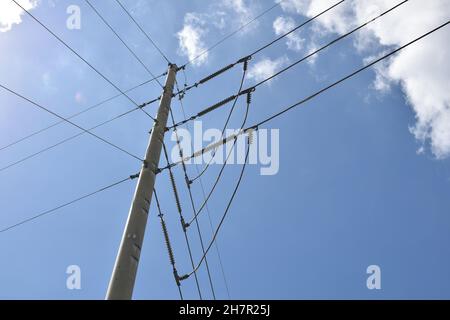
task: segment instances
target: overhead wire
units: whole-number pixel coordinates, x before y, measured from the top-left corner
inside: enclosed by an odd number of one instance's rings
[[[64,123],[66,122],[62,120],[53,123],[43,128],[33,132],[6,145],[0,147],[0,151],[4,150],[13,146],[19,143],[29,139],[32,137],[44,132],[60,124]],[[72,119],[80,115],[90,111],[99,107],[102,105],[119,97],[123,95],[117,94],[84,109],[66,118],[68,119]],[[150,82],[156,80],[153,78],[140,83],[124,91],[129,92],[138,88]],[[164,73],[156,77],[159,78],[164,76],[168,73],[164,71]],[[156,99],[154,99],[154,102],[158,101],[159,97]]]
[[[158,216],[160,220],[161,225],[166,246],[168,253],[170,263],[172,267],[172,271],[174,276],[175,282],[177,286],[181,301],[182,299],[183,301],[183,296],[181,288],[181,284],[179,280],[179,275],[176,266],[174,254],[169,235],[167,226],[164,219],[164,215],[162,212],[158,196],[157,195],[156,188],[154,188],[154,193],[157,207],[158,211]]]
[[[164,53],[156,43],[150,36],[143,28],[135,19],[123,4],[118,0],[116,0],[116,1],[123,10],[129,17],[140,30],[151,43],[159,53],[166,61],[170,66],[171,63],[169,59],[168,59],[166,54],[164,54]]]
[[[230,120],[234,110],[237,102],[239,98],[239,94],[236,94],[231,108],[229,112],[226,120],[222,128],[221,135],[221,139],[224,137],[225,131]],[[242,75],[238,91],[236,92],[241,93],[242,89],[247,72],[248,64],[248,59],[244,62]],[[199,178],[206,172],[214,158],[216,148],[212,153],[212,156],[208,162],[199,174],[191,180],[193,181],[197,180]],[[175,126],[175,123],[171,124]]]
[[[242,25],[241,26],[224,37],[208,48],[201,52],[196,56],[185,63],[182,67],[184,67],[190,64],[199,58],[212,50],[228,39],[242,30],[274,9],[280,5],[284,0],[280,0],[250,20]]]
[[[194,115],[179,122],[175,126],[171,126],[166,129],[172,129],[177,126],[181,125],[187,122],[192,121],[209,113],[225,105],[234,100],[236,96],[246,94],[249,90],[253,90],[283,73],[300,63],[308,59],[329,47],[334,44],[340,41],[354,33],[359,30],[374,22],[383,16],[389,13],[409,1],[410,0],[404,0],[394,6],[362,24],[346,33],[334,39],[325,45],[311,52],[302,58],[294,62],[272,75],[260,81],[254,85],[250,87],[245,89],[234,95],[228,97],[216,103],[211,106],[206,108]]]
[[[228,299],[231,299],[229,286],[224,267],[219,247],[219,246],[216,240],[214,244],[216,251],[222,276],[224,283]],[[185,112],[183,100],[184,96],[179,94],[178,98],[180,105],[183,117],[186,118],[186,114]],[[214,232],[214,230],[212,222],[211,215],[208,205],[206,205],[208,220],[211,232]],[[199,181],[202,193],[203,199],[204,201],[206,198],[206,194],[202,179],[202,177],[199,177]],[[187,85],[187,77],[184,67],[182,70],[184,77],[184,87],[188,86]],[[198,175],[201,174],[197,164],[195,164],[195,168]],[[175,82],[177,90],[180,91],[177,79],[175,79]],[[189,132],[190,130],[189,123],[184,126]],[[191,140],[191,148],[193,143]]]
[[[9,164],[5,166],[0,168],[0,172],[15,166],[23,162],[35,157],[52,149],[56,147],[66,143],[86,133],[87,132],[83,131],[76,134],[66,138],[54,144],[44,148],[38,151],[24,157]],[[113,117],[96,125],[86,130],[91,131],[114,121],[139,109],[139,108],[143,108],[148,105],[154,102],[154,100],[142,104],[138,107],[133,108],[120,114]]]
[[[42,218],[42,217],[53,213],[58,210],[73,204],[87,198],[109,189],[121,184],[127,181],[137,178],[140,174],[136,174],[120,180],[111,184],[79,197],[65,203],[57,206],[28,218],[6,227],[0,230],[0,233],[2,233],[18,227],[22,225],[37,219]]]
[[[181,281],[185,280],[197,271],[201,266],[218,235],[219,232],[228,213],[232,203],[236,195],[242,180],[243,175],[246,167],[249,154],[250,146],[250,141],[248,141],[246,150],[245,161],[243,165],[237,182],[230,198],[228,202],[225,210],[220,221],[208,246],[204,254],[199,261],[196,267],[190,272],[180,277]]]
[[[184,235],[185,241],[187,246],[188,254],[193,269],[194,267],[194,262],[193,255],[186,227],[186,223],[182,211],[181,204],[178,193],[176,185],[174,175],[169,167],[169,179],[172,187],[178,214],[179,212],[180,222]],[[204,299],[203,298],[197,274],[194,273],[196,285],[200,300]],[[167,165],[169,164],[169,160],[164,142],[163,141],[162,147],[163,145],[163,150]]]
[[[230,156],[236,143],[237,139],[235,139],[231,148],[228,154],[216,180],[213,187],[208,195],[205,199],[201,207],[197,212],[193,206],[194,216],[186,225],[188,228],[195,220],[198,228],[198,215],[200,214],[207,204],[207,203],[215,189]],[[219,231],[216,231],[211,242],[206,250],[204,248],[202,242],[202,247],[203,255],[198,266],[194,269],[193,273],[195,273],[203,262],[203,260],[207,266],[207,254],[214,243],[216,243],[217,233]],[[249,93],[247,97],[247,106],[245,116],[242,124],[241,129],[244,127],[247,120],[249,108],[251,101],[251,93]],[[189,178],[187,177],[186,170],[183,159],[183,155],[180,150],[181,163],[185,172],[185,179],[190,191],[190,187]],[[247,152],[245,162],[247,161],[248,154],[248,150]],[[191,202],[193,203],[191,192],[190,194],[191,198]],[[171,122],[175,123],[174,118]],[[179,140],[177,136],[177,144]],[[242,177],[243,171],[241,174],[241,179]],[[229,210],[227,208],[226,212]],[[182,280],[183,277],[179,279]],[[234,195],[231,197],[234,198]],[[236,192],[236,188],[234,192]],[[243,69],[246,70],[246,68]],[[245,164],[244,167],[245,170]]]
[[[196,215],[196,210],[189,179],[185,163],[182,160],[182,166],[185,178],[186,187],[187,187],[191,205],[194,215]],[[206,259],[205,262],[208,277],[213,298],[215,301],[216,297],[214,286],[208,262]],[[202,233],[198,219],[195,219],[198,234],[201,246],[203,254],[205,251]],[[181,159],[183,158],[183,151],[181,147],[179,138],[177,130],[175,130],[176,142],[179,152]],[[169,108],[169,112],[172,122],[175,123],[174,116],[171,108]],[[167,161],[168,163],[168,156],[165,144],[163,144],[164,152]]]
[[[197,87],[200,85],[205,83],[223,73],[229,70],[238,64],[250,59],[255,55],[262,51],[301,28],[319,18],[326,13],[331,10],[345,2],[345,0],[341,0],[334,4],[310,18],[289,30],[270,42],[255,50],[253,52],[222,68],[205,77],[191,85],[185,87],[181,92],[177,92],[175,95],[181,94],[185,94],[185,92]],[[186,65],[184,65],[179,68],[184,70]]]
[[[132,55],[140,64],[152,77],[156,78],[152,71],[149,69],[137,55],[127,44],[111,25],[103,16],[91,3],[89,0],[85,0],[85,1],[88,5],[101,20],[111,31],[116,37]],[[163,85],[156,79],[157,82],[162,89]]]
[[[232,146],[229,151],[227,156],[210,190],[210,191],[194,217],[187,223],[190,225],[194,219],[197,219],[197,217],[207,205],[210,198],[218,184],[222,176],[224,170],[228,162],[230,155],[231,155],[236,144],[238,135],[235,135]],[[238,132],[242,132],[243,129],[247,121],[248,117],[249,109],[251,101],[251,93],[249,93],[247,97],[246,109],[244,118],[240,128]],[[215,151],[220,144],[217,144],[213,147]],[[203,151],[202,153],[203,155],[206,151]],[[218,141],[225,141],[223,139]],[[208,151],[212,149],[209,147]],[[206,150],[206,148],[202,149]],[[229,141],[232,139],[228,140]]]
[[[62,44],[70,51],[81,60],[95,72],[113,87],[120,93],[136,106],[138,105],[132,98],[123,91],[115,84],[101,72],[88,61],[83,57],[69,45],[57,35],[49,28],[37,18],[15,0],[11,0],[19,7],[28,15],[40,25],[49,33]],[[155,119],[150,114],[146,114],[155,121]]]
[[[267,123],[289,111],[301,105],[302,105],[316,97],[367,69],[380,62],[394,55],[400,51],[425,38],[448,25],[450,20],[447,20],[446,22],[431,30],[412,40],[397,48],[368,63],[344,77],[338,80],[303,99],[287,107],[267,118],[236,133],[229,136],[221,141],[214,142],[212,145],[220,144],[224,144],[240,135],[248,133],[250,131],[257,130],[262,125]],[[205,151],[210,149],[209,146],[200,150],[196,151],[191,155],[183,159],[187,161],[204,153]],[[179,165],[179,162],[174,162],[158,170],[158,173],[173,167]]]
[[[109,141],[86,129],[67,119],[36,102],[1,84],[0,83],[0,87],[9,92],[26,101],[44,111],[62,120],[92,136],[99,140],[128,155],[140,161],[144,161],[141,158]]]

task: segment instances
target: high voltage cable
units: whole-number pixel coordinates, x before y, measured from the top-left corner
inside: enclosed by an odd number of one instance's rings
[[[111,184],[101,188],[70,201],[40,213],[29,218],[23,220],[19,222],[4,228],[0,230],[0,234],[1,233],[8,231],[24,224],[55,212],[60,209],[66,207],[82,200],[97,194],[111,188],[123,183],[127,181],[138,177],[138,174],[136,174],[120,180]]]
[[[450,21],[448,21],[443,24],[437,27],[415,39],[390,52],[362,67],[343,78],[322,89],[306,98],[288,107],[266,119],[260,122],[252,127],[258,127],[278,117],[296,107],[308,101],[339,84],[361,72],[367,69],[381,61],[393,55],[407,47],[424,38],[444,27],[448,25]]]
[[[231,108],[229,112],[226,120],[223,126],[221,134],[221,138],[223,138],[225,134],[225,131],[230,120],[234,110],[237,102],[239,98],[239,95],[236,95]],[[236,92],[240,93],[242,89],[247,71],[248,65],[247,59],[245,63],[244,61],[244,65],[241,79],[238,91]],[[213,155],[200,173],[195,177],[191,180],[193,181],[197,180],[199,178],[206,172],[210,165],[214,157],[214,154],[217,149],[213,151]],[[175,123],[172,124],[175,125]]]
[[[256,130],[262,125],[273,120],[274,119],[295,108],[307,102],[332,88],[345,81],[351,78],[381,61],[386,59],[404,49],[417,42],[448,25],[450,23],[450,19],[448,21],[431,30],[409,42],[386,54],[376,59],[369,63],[346,76],[338,80],[316,92],[305,98],[289,106],[267,118],[241,131],[213,144],[223,144],[235,138],[240,135],[248,133],[250,131]],[[193,158],[202,154],[202,150],[206,149],[208,148],[203,149],[195,152],[190,156],[185,158],[184,161],[187,161]],[[176,162],[158,170],[158,172],[162,172],[170,167],[171,168],[179,164],[179,162]]]
[[[237,29],[227,35],[210,47],[203,51],[192,59],[185,63],[182,67],[184,67],[196,60],[205,54],[209,52],[235,34],[239,32],[243,29],[263,16],[272,10],[280,5],[284,0],[280,0],[259,14],[249,21],[242,25]]]
[[[307,24],[315,20],[327,12],[331,10],[346,1],[342,0],[324,10],[307,20],[283,34],[278,37],[265,45],[259,48],[250,54],[250,56],[252,56],[262,51],[280,40],[287,36],[306,25]]]
[[[195,217],[197,216],[191,188],[190,185],[190,181],[188,176],[186,167],[184,162],[182,160],[182,166],[185,177],[185,182],[188,190],[191,206],[194,213]],[[216,298],[215,291],[210,271],[209,265],[207,260],[205,258],[205,263],[208,277],[213,297],[214,301]],[[198,234],[201,246],[202,252],[204,255],[205,251],[203,238],[198,219],[195,219]],[[177,130],[175,130],[176,139],[176,143],[178,148],[180,157],[183,158],[183,152],[181,147],[179,138]],[[175,123],[173,113],[171,108],[169,108],[169,112],[172,122]],[[168,163],[168,156],[165,144],[163,144],[164,152],[167,161]]]
[[[175,199],[177,210],[179,214],[180,219],[180,223],[183,231],[186,244],[187,245],[188,253],[192,267],[193,269],[195,265],[192,252],[187,232],[185,220],[182,211],[181,205],[176,186],[174,177],[172,172],[169,167],[169,177],[172,187]],[[194,272],[195,280],[196,285],[200,300],[203,299],[201,291],[200,286],[196,272]],[[169,160],[164,142],[162,144],[165,157],[167,164],[169,164]]]
[[[220,180],[226,165],[228,162],[229,158],[232,153],[237,141],[237,135],[236,137],[233,141],[233,144],[229,151],[229,152],[222,166],[210,191],[199,209],[194,217],[187,224],[191,224],[194,219],[197,219],[197,217],[207,205],[207,204],[209,200]],[[242,131],[247,121],[251,99],[251,95],[249,92],[247,99],[246,109],[244,118],[240,128],[239,131],[240,132]],[[215,151],[218,148],[214,148]],[[202,154],[204,153],[203,151]]]
[[[0,172],[10,168],[37,156],[58,146],[68,142],[84,134],[86,132],[82,131],[82,132],[78,133],[62,140],[52,145],[38,151],[22,158],[10,164],[0,168]],[[151,100],[150,102],[142,104],[141,106],[131,109],[98,124],[86,130],[91,131],[107,124],[116,120],[137,110],[144,107],[152,102]]]
[[[244,164],[239,180],[228,205],[224,215],[221,220],[219,226],[214,233],[213,238],[205,251],[202,239],[202,249],[203,255],[198,265],[194,268],[192,272],[186,276],[181,277],[180,280],[184,280],[191,275],[196,273],[200,267],[203,261],[204,261],[207,267],[207,255],[210,249],[215,242],[217,237],[218,232],[230,207],[239,186],[243,173],[245,169],[245,164]],[[185,225],[188,227],[195,221],[198,228],[198,216],[207,203],[217,184],[221,176],[225,166],[231,154],[236,143],[237,139],[234,139],[233,146],[229,152],[220,172],[213,187],[208,196],[204,201],[201,207],[197,212],[194,207],[193,207],[194,213],[194,217]],[[244,127],[247,120],[249,108],[251,100],[251,93],[249,93],[247,99],[247,106],[245,116],[242,124],[241,129]],[[189,191],[190,191],[189,180],[186,174],[186,171],[183,159],[183,155],[180,151],[181,162],[185,171],[185,176]],[[247,162],[248,154],[248,150],[247,150],[245,159],[245,163]],[[193,202],[191,193],[190,193],[192,205]],[[177,137],[177,143],[179,141]],[[173,123],[175,121],[172,119]]]
[[[242,180],[243,175],[246,167],[249,154],[250,145],[250,141],[248,141],[244,164],[243,164],[238,180],[224,212],[220,221],[215,231],[212,239],[206,250],[205,254],[202,256],[197,265],[191,272],[181,277],[180,280],[184,280],[188,278],[198,270],[202,264],[214,242],[217,237],[221,227],[227,215],[233,201],[236,195]]]
[[[149,71],[147,67],[143,63],[126,44],[114,30],[101,15],[89,2],[88,0],[85,0],[97,14],[102,20],[113,32],[122,42],[137,59],[146,70]],[[201,233],[198,220],[196,219],[197,215],[193,198],[188,181],[186,181],[188,189],[192,207],[194,211],[195,220],[202,248],[203,254],[205,254],[205,250]],[[205,258],[205,262],[207,270],[209,280],[212,292],[214,298],[215,300],[215,293],[207,260]],[[122,5],[119,1],[117,1],[119,4],[136,24],[136,22]],[[155,46],[166,59],[170,63],[165,56],[154,43],[147,35],[147,37]],[[172,118],[173,125],[175,124],[173,115],[170,111]],[[144,34],[146,33],[139,27]],[[185,170],[185,175],[187,174]],[[180,148],[179,144],[178,145]],[[181,148],[180,151],[181,153]],[[167,153],[166,156],[167,158]]]
[[[122,38],[108,22],[96,8],[91,4],[89,0],[85,0],[85,1],[95,13],[102,21],[113,33],[133,56],[141,65],[152,77],[156,78],[152,72],[143,62],[137,55],[127,44]],[[157,82],[162,89],[163,85],[156,79]]]
[[[166,223],[165,224],[164,216],[162,212],[158,196],[157,195],[156,188],[153,189],[154,193],[157,207],[158,211],[158,216],[160,219],[161,224],[164,238],[169,257],[169,260],[173,270],[174,279],[177,286],[181,301],[182,299],[183,301],[183,296],[181,288],[181,284],[179,280],[179,277],[178,272],[176,266],[174,254],[169,235]]]
[[[224,99],[221,101],[201,111],[195,115],[178,123],[174,126],[168,127],[168,129],[172,129],[175,127],[185,123],[189,121],[192,121],[232,101],[237,96],[245,94],[250,90],[254,90],[254,89],[293,67],[298,64],[306,60],[327,48],[350,35],[372,23],[381,17],[387,14],[410,0],[405,0],[401,2],[380,14],[348,32],[336,38],[325,45],[307,55],[272,75],[262,80],[256,84],[248,88],[243,90],[236,94]]]
[[[257,54],[267,48],[274,44],[280,40],[301,28],[317,19],[321,16],[344,2],[346,0],[342,0],[324,10],[307,20],[300,24],[266,44],[259,48],[254,51],[250,54],[237,60],[237,61],[226,66],[220,69],[200,80],[191,85],[184,88],[181,92],[177,92],[176,95],[183,93],[192,89],[193,88],[198,87],[198,85],[202,84],[223,73],[234,67],[236,65],[250,59],[253,55]],[[185,66],[182,66],[179,68],[184,70]]]
[[[110,80],[102,73],[89,62],[84,58],[70,46],[51,30],[32,14],[22,6],[15,0],[11,0],[34,20],[40,25],[56,39],[87,65],[106,81],[131,102],[138,107],[138,104],[129,96]],[[148,114],[147,115],[155,121],[153,117]]]
[[[140,161],[144,161],[141,158],[124,149],[105,139],[80,126],[69,120],[52,111],[47,108],[28,98],[22,95],[17,92],[10,89],[1,84],[0,83],[0,87],[9,92],[37,107],[58,118],[70,124],[75,127],[105,143],[126,154]]]
[[[231,299],[229,287],[224,268],[221,256],[219,247],[216,240],[214,244],[218,258],[219,264],[221,271],[222,276],[225,286],[227,294],[228,299]],[[208,205],[206,205],[207,214],[210,228],[212,233],[214,232],[210,211]],[[186,117],[183,101],[183,96],[180,95],[178,98],[181,108],[183,117]],[[202,179],[203,178],[199,177],[199,181],[204,201],[206,198],[206,194]],[[184,85],[186,87],[187,79],[186,73],[183,67],[182,71],[183,71],[185,83]],[[200,171],[196,163],[195,166],[198,175],[200,175]],[[178,91],[180,92],[178,84],[177,79],[175,79],[175,83]],[[189,132],[190,128],[189,124],[186,124],[185,127]],[[192,140],[191,145],[192,147]]]
[[[115,0],[134,23],[140,30],[151,43],[165,60],[169,64],[171,64],[170,60],[167,57],[155,42],[149,35],[142,27],[134,18],[131,14],[124,6],[119,0]]]
[[[374,22],[380,18],[394,10],[410,0],[405,0],[387,10],[383,12],[377,16],[369,20],[341,36],[328,43],[328,44],[309,54],[303,58],[282,69],[276,73],[269,77],[261,81],[254,85],[255,88],[263,84],[277,76],[309,58],[314,55],[322,51],[337,42],[345,38],[359,30]]]
[[[65,122],[65,121],[61,120],[41,129],[38,130],[28,135],[6,145],[2,147],[0,147],[0,151],[4,150],[28,139],[32,137],[48,130],[56,126]],[[123,94],[118,94],[113,96],[95,104],[68,117],[66,119],[71,119],[94,109],[100,106],[121,96]],[[142,86],[156,79],[154,77],[153,79],[147,80],[129,89],[125,90],[125,92],[129,92]],[[164,71],[164,73],[156,77],[159,78],[164,76],[168,73]],[[159,100],[159,97],[153,100],[155,102]]]

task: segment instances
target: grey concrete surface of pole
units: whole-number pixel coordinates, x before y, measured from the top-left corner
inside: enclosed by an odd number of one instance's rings
[[[106,299],[111,300],[124,300],[131,299],[135,282],[150,206],[158,167],[162,148],[165,130],[167,123],[176,75],[177,69],[177,65],[170,65],[167,76],[155,123],[154,123],[152,132],[145,156],[145,160],[141,169],[131,206],[112,274],[109,284]]]

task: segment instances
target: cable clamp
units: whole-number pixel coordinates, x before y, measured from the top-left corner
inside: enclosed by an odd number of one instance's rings
[[[240,59],[235,63],[239,64],[237,63],[242,63],[248,61],[252,59],[252,56],[250,55],[248,56],[246,56]]]
[[[190,226],[190,224],[185,222],[184,218],[182,215],[180,219],[181,221],[182,227],[184,232],[186,232],[188,227]]]
[[[180,287],[181,285],[180,280],[180,276],[179,276],[177,271],[175,267],[174,266],[173,271],[174,276],[177,286]]]
[[[140,174],[141,173],[136,173],[138,174],[130,175],[130,179],[132,180],[138,178]]]
[[[179,281],[183,281],[189,278],[189,274],[186,274],[180,277],[178,277]]]

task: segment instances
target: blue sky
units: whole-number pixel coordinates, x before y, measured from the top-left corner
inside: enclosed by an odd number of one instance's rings
[[[264,126],[280,130],[280,166],[277,175],[261,176],[258,164],[248,166],[241,187],[217,239],[232,299],[387,298],[450,298],[449,251],[450,174],[448,117],[449,67],[445,62],[450,53],[447,27],[421,45],[413,46],[381,67],[363,73]],[[0,235],[0,298],[51,299],[102,299],[105,294],[135,186],[134,180]],[[9,225],[140,171],[140,162],[85,134],[78,138],[0,173],[0,228]],[[118,92],[26,15],[0,35],[0,83],[67,117]],[[437,0],[428,5],[412,0],[371,28],[334,45],[310,62],[291,69],[254,93],[248,123],[255,123],[316,91],[361,66],[369,58],[407,41],[449,19],[449,4]],[[273,1],[218,1],[208,5],[201,1],[150,1],[126,0],[122,1],[172,61],[180,65],[203,46],[207,48],[243,22],[272,5]],[[81,9],[81,30],[66,29],[67,7],[75,1],[40,1],[31,12],[123,90],[149,79],[149,75],[83,1],[77,2]],[[349,22],[357,23],[393,5],[391,1],[364,1],[361,6],[349,4],[301,31],[288,43],[282,41],[251,59],[246,86],[252,84],[278,60],[278,68],[300,58],[310,50],[345,32]],[[275,20],[281,30],[293,20],[296,25],[318,10],[316,1],[287,1],[186,69],[188,84],[256,49],[276,36]],[[172,275],[155,206],[151,208],[134,294],[135,299],[178,299]],[[3,90],[0,94],[0,146],[7,144],[59,120]],[[91,1],[155,74],[166,71],[166,62],[113,1]],[[136,155],[144,155],[151,120],[139,111],[94,131]],[[238,91],[242,70],[238,67],[186,95],[184,102],[188,116]],[[156,185],[168,225],[180,274],[191,271],[168,177],[165,173],[158,176]],[[0,152],[1,167],[80,131],[66,123]],[[220,220],[240,170],[240,165],[229,165],[209,205],[214,226]],[[134,107],[122,96],[73,120],[86,129]],[[208,255],[218,298],[228,298],[215,250]],[[66,289],[66,267],[79,264],[82,274],[82,290]],[[382,290],[366,289],[366,267],[379,264],[382,274]],[[140,103],[160,95],[160,88],[152,82],[129,94]],[[221,128],[228,112],[226,107],[203,118],[203,127]],[[185,217],[192,217],[180,167],[175,169]],[[244,110],[244,98],[238,104],[229,127],[239,128]],[[181,287],[186,298],[197,298],[193,280],[187,280]],[[203,180],[208,191],[221,167],[213,165]],[[190,230],[196,261],[202,256],[197,235]],[[211,298],[204,267],[199,274],[205,297]],[[211,229],[206,215],[200,219],[205,239],[211,239]],[[178,120],[183,116],[177,100],[171,104]],[[201,189],[195,184],[193,190],[198,207],[201,202]],[[179,35],[185,29],[187,36],[184,52]],[[192,36],[198,35],[201,42],[192,43]],[[155,115],[155,104],[146,110]],[[184,83],[183,73],[178,74],[179,83]],[[193,166],[187,166],[192,176],[196,172]],[[410,28],[411,21],[421,22]]]

